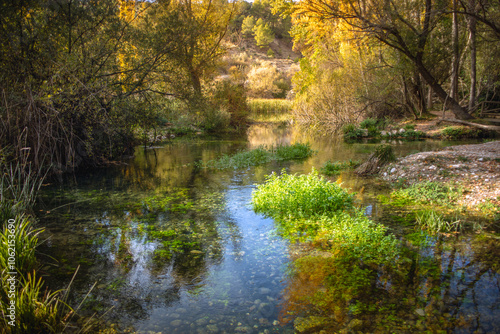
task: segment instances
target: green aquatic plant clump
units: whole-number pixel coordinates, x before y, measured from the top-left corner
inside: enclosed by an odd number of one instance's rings
[[[231,155],[224,155],[217,159],[198,164],[202,167],[218,169],[232,168],[236,169],[259,165],[273,161],[296,160],[305,159],[313,155],[314,151],[311,148],[309,144],[298,143],[291,145],[285,145],[267,148],[268,147],[263,146],[250,150],[244,150]]]
[[[449,206],[455,203],[463,194],[463,190],[460,186],[451,184],[445,184],[437,182],[427,181],[423,182],[415,183],[404,189],[397,189],[391,193],[391,201],[397,203],[404,205],[413,204],[429,204],[445,206]]]
[[[354,210],[353,212],[339,211],[335,212],[329,216],[325,215],[315,217],[300,219],[286,219],[280,220],[278,229],[281,235],[292,241],[309,242],[313,242],[315,246],[324,250],[341,253],[343,258],[347,257],[357,261],[360,260],[364,263],[382,263],[394,260],[399,253],[398,242],[394,236],[387,233],[387,229],[385,226],[375,223],[363,214],[363,210]]]
[[[0,270],[3,269],[8,268],[8,260],[10,256],[9,251],[11,247],[15,250],[15,269],[23,273],[27,273],[35,269],[37,261],[35,254],[35,250],[38,245],[38,235],[43,232],[43,229],[35,228],[31,220],[25,216],[21,215],[17,215],[14,220],[9,220],[9,224],[5,223],[0,233]],[[14,246],[9,246],[9,241],[14,240]],[[12,229],[10,225],[14,226]]]
[[[353,209],[353,199],[354,195],[347,192],[337,184],[329,182],[319,175],[317,171],[313,170],[310,174],[298,175],[289,175],[284,170],[280,176],[273,173],[267,177],[266,183],[259,185],[252,195],[252,203],[254,211],[265,214],[276,219],[293,217],[298,218],[307,218],[321,215],[330,214],[336,211],[349,209]]]
[[[438,233],[459,232],[463,227],[463,222],[457,218],[455,221],[451,221],[445,218],[444,216],[433,210],[424,210],[416,213],[416,223],[422,230],[426,230],[431,234]]]
[[[349,169],[353,169],[357,167],[361,164],[359,161],[350,159],[348,162],[333,162],[329,160],[324,164],[323,165],[320,170],[322,174],[329,176],[338,175],[343,170]]]

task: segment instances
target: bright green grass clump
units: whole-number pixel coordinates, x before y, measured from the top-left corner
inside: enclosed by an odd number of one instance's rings
[[[425,204],[445,206],[449,206],[453,204],[462,196],[463,190],[461,187],[450,184],[444,184],[436,182],[427,181],[413,184],[407,188],[395,190],[391,194],[391,200],[396,203],[403,205],[414,204]]]
[[[266,183],[259,185],[252,195],[252,204],[254,210],[276,219],[277,229],[282,236],[292,241],[306,242],[316,250],[294,260],[292,288],[298,291],[309,289],[306,296],[299,293],[290,295],[289,303],[296,305],[306,301],[307,305],[313,305],[322,312],[343,318],[353,300],[369,300],[374,294],[374,283],[377,278],[377,271],[380,266],[391,266],[400,254],[399,242],[392,234],[388,234],[385,226],[372,222],[361,210],[354,207],[353,196],[336,184],[326,180],[313,170],[309,175],[291,175],[284,173],[279,176],[273,173],[267,179]]]
[[[15,219],[11,220],[12,224],[5,223],[0,231],[0,269],[8,268],[9,248],[15,250],[15,268],[20,272],[29,272],[35,268],[36,264],[35,250],[38,244],[38,236],[44,229],[35,228],[30,219],[19,214]],[[9,246],[9,239],[15,243],[10,247]],[[9,232],[15,232],[12,234]]]
[[[224,155],[218,159],[212,160],[201,164],[202,167],[220,169],[232,168],[236,169],[259,165],[273,161],[296,160],[304,159],[310,157],[314,153],[309,144],[296,143],[297,144],[267,148],[262,146],[252,150],[246,150],[238,152],[232,155]]]
[[[287,113],[291,111],[293,103],[291,100],[281,99],[249,99],[248,104],[251,113]]]
[[[290,175],[284,172],[279,177],[274,173],[268,176],[266,183],[258,186],[256,191],[252,194],[252,202],[254,210],[277,219],[290,217],[303,218],[331,214],[336,211],[353,208],[353,195],[348,193],[337,184],[326,181],[320,176],[316,170],[311,173],[306,175]]]

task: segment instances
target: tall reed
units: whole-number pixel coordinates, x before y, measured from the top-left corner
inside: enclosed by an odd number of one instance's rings
[[[283,99],[249,99],[248,104],[250,112],[255,113],[263,113],[267,114],[278,113],[287,113],[291,112],[293,103],[289,100]]]

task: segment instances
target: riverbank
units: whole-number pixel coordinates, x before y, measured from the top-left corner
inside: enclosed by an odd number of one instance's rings
[[[454,183],[465,189],[461,199],[459,199],[457,204],[473,208],[483,203],[489,202],[500,207],[500,140],[481,144],[453,146],[438,151],[422,152],[404,157],[382,168],[380,174],[383,179],[391,183],[401,183],[412,184],[424,181],[434,181],[442,183]]]

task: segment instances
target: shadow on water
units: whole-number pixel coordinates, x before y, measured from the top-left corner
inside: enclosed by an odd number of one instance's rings
[[[50,264],[43,268],[53,289],[66,287],[76,268],[80,267],[73,289],[72,304],[78,304],[96,281],[96,285],[83,304],[83,314],[106,314],[105,319],[120,326],[121,330],[170,333],[294,333],[293,320],[299,316],[319,313],[318,306],[305,302],[304,294],[315,294],[322,286],[313,282],[306,282],[289,275],[289,265],[293,266],[295,246],[290,245],[275,233],[273,221],[253,212],[249,206],[252,190],[265,180],[265,175],[285,169],[290,173],[307,173],[329,160],[362,160],[372,152],[376,144],[367,143],[347,144],[335,137],[315,136],[293,127],[253,125],[245,137],[234,140],[180,140],[145,150],[141,147],[124,165],[86,172],[67,180],[44,187],[38,208],[41,225],[46,226],[46,241],[40,248]],[[338,320],[335,330],[386,330],[413,332],[442,329],[459,333],[479,329],[485,332],[498,329],[500,295],[498,269],[489,251],[498,251],[495,244],[487,245],[469,236],[436,238],[422,242],[417,237],[405,239],[407,261],[395,272],[380,271],[373,301],[375,307],[358,314],[351,304]],[[243,170],[213,171],[195,167],[194,162],[210,160],[248,147],[253,148],[262,145],[291,144],[308,141],[318,153],[305,161],[272,163]],[[364,206],[368,215],[383,222],[384,210],[377,202],[376,195],[387,192],[386,186],[376,179],[359,178],[347,172],[340,175],[343,186],[357,192],[358,203]],[[399,156],[455,144],[437,141],[424,141],[410,143],[396,142],[394,146]]]

